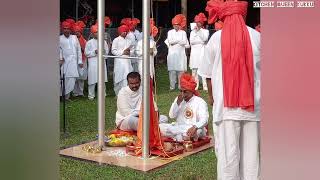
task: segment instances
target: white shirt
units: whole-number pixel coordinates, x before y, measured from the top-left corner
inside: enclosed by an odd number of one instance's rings
[[[95,52],[98,48],[98,43],[97,39],[93,39],[95,38],[91,39],[86,43],[85,52],[85,54],[88,59],[88,84],[90,85],[94,84],[98,82],[98,57],[96,53]],[[104,46],[105,54],[106,56],[109,52],[109,49],[107,44],[108,43],[104,42]],[[105,82],[107,82],[107,72],[106,63],[104,60],[105,64]]]
[[[133,69],[131,64],[131,60],[129,59],[115,58],[114,61],[114,83],[117,83],[121,81],[126,79],[128,73],[132,72]],[[128,57],[128,55],[124,55],[123,53],[126,48],[131,47],[131,41],[122,37],[123,36],[119,36],[113,40],[112,47],[112,54],[116,56],[119,56]],[[130,54],[133,54],[133,51],[130,51]]]
[[[204,58],[205,62],[201,64],[199,71],[199,75],[207,78],[211,78],[214,103],[213,118],[215,122],[226,120],[241,120],[256,121],[260,121],[260,58],[260,33],[253,29],[247,26],[249,32],[252,48],[253,53],[254,69],[254,99],[255,107],[254,105],[255,112],[250,112],[246,111],[240,108],[230,108],[224,107],[223,86],[222,72],[221,37],[221,30],[214,33],[211,37],[205,48],[205,53]]]
[[[133,114],[139,115],[140,106],[142,98],[141,93],[141,89],[140,87],[138,91],[132,91],[128,86],[121,88],[117,97],[117,104],[116,121],[116,125],[119,126],[122,121],[123,120]]]
[[[187,69],[187,59],[185,51],[185,48],[189,46],[187,36],[185,31],[181,30],[175,31],[177,30],[173,29],[169,31],[168,32],[167,38],[165,42],[167,44],[168,48],[167,63],[168,67],[168,71],[186,71]]]
[[[178,107],[177,100],[179,98],[176,98],[171,106],[169,113],[169,117],[171,118],[175,118],[177,123],[178,124],[180,125],[184,124],[191,125],[195,125],[198,129],[203,128],[207,125],[209,116],[207,104],[202,98],[194,95],[191,99],[187,102],[183,100]]]
[[[65,61],[61,67],[62,72],[65,74],[65,77],[79,77],[78,68],[78,64],[82,64],[82,57],[80,44],[77,37],[74,35],[70,35],[68,38],[62,34],[59,38],[59,47],[60,59],[64,59]]]
[[[154,57],[156,56],[157,52],[156,42],[150,38],[150,49],[154,50],[153,51],[153,55],[150,55],[150,76],[153,78],[155,74],[154,61]],[[142,58],[143,51],[142,48],[142,40],[139,40],[135,49],[136,55],[141,58]],[[138,67],[140,75],[142,75],[142,66],[143,62],[142,59],[139,59],[138,62]]]
[[[206,43],[208,40],[209,35],[209,31],[206,29],[200,28],[202,29],[196,30],[192,30],[190,34],[190,41],[191,49],[189,66],[191,69],[198,68],[203,61],[204,51],[204,47]]]

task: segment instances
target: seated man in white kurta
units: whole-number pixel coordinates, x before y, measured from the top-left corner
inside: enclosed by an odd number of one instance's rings
[[[171,106],[169,114],[169,118],[175,118],[176,122],[171,124],[163,123],[159,124],[160,129],[162,136],[170,137],[177,141],[190,140],[196,141],[200,138],[205,136],[207,131],[206,126],[208,122],[209,117],[207,103],[200,97],[198,93],[195,89],[197,84],[193,77],[189,74],[183,73],[180,78],[181,86],[181,94],[176,98]]]
[[[139,117],[139,113],[141,101],[141,87],[140,89],[141,79],[140,74],[137,72],[130,72],[127,76],[128,86],[123,87],[119,92],[117,102],[116,123],[117,128],[121,130],[132,130],[136,131]]]

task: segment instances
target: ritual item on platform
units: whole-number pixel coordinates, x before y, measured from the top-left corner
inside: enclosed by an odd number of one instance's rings
[[[124,135],[112,134],[108,136],[107,135],[106,144],[106,145],[110,146],[117,147],[125,146],[130,143],[134,143],[135,142],[137,137],[134,135]]]
[[[193,142],[191,141],[185,141],[183,144],[183,146],[186,152],[187,151],[188,152],[193,150]]]
[[[87,152],[90,153],[95,153],[93,154],[100,153],[102,151],[102,147],[95,145],[86,145],[82,147],[82,150]]]

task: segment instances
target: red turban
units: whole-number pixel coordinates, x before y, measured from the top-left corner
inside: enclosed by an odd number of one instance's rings
[[[140,20],[137,18],[132,18],[133,24],[134,26],[138,26],[136,25],[140,23]]]
[[[75,24],[74,24],[72,28],[73,30],[73,32],[78,32],[82,33],[82,29],[83,30],[79,25]]]
[[[172,20],[172,24],[175,25],[180,25],[183,30],[186,26],[186,21],[187,23],[186,18],[183,14],[179,14],[175,16]]]
[[[253,56],[251,41],[247,27],[244,20],[246,18],[248,2],[242,1],[228,1],[223,3],[216,0],[211,0],[207,2],[206,12],[207,10],[209,13],[209,23],[213,23],[218,18],[224,22],[223,28],[221,34],[222,71],[224,101],[224,107],[234,108],[239,107],[248,111],[254,111],[254,79]]]
[[[217,21],[217,23],[216,21],[214,25],[215,27],[216,32],[217,30],[221,30],[223,27],[223,22],[221,21]]]
[[[107,16],[105,16],[104,20],[105,26],[109,26],[111,23],[111,19]]]
[[[72,28],[72,24],[70,22],[64,21],[63,21],[61,25],[63,27],[61,28],[66,28],[71,29]]]
[[[188,90],[192,92],[197,96],[199,96],[199,93],[196,89],[195,91],[197,84],[195,80],[192,76],[193,75],[191,75],[187,73],[183,73],[180,78],[180,83],[181,89]]]
[[[75,22],[76,21],[70,18],[65,20],[65,21],[69,22],[71,24],[72,26]]]
[[[91,33],[97,33],[98,31],[98,25],[96,24],[94,25],[92,25],[90,29]]]
[[[153,26],[155,25],[155,22],[153,18],[150,18],[150,25]]]
[[[118,33],[121,34],[124,32],[128,32],[129,31],[128,26],[124,25],[120,25],[122,26],[118,27]]]
[[[199,22],[203,24],[203,23],[207,21],[207,19],[205,15],[203,14],[205,13],[199,13],[199,14],[195,16],[194,20],[196,23]]]
[[[158,33],[158,28],[156,26],[152,25],[150,25],[151,29],[150,33],[154,38]]]
[[[84,22],[80,20],[76,22],[75,25],[77,25],[82,28],[85,28],[86,26]]]
[[[261,32],[261,25],[260,24],[256,26],[255,29],[256,31]]]
[[[131,20],[131,18],[123,18],[120,23],[120,25],[127,25]]]

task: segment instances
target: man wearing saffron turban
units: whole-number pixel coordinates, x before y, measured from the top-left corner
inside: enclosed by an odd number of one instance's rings
[[[114,91],[117,96],[119,92],[122,87],[126,87],[127,85],[127,81],[126,79],[128,74],[133,71],[133,68],[131,63],[131,59],[119,58],[115,58],[114,61]],[[134,52],[133,51],[133,47],[130,40],[126,39],[127,34],[129,30],[128,26],[124,25],[120,25],[122,26],[118,27],[118,32],[119,36],[113,40],[112,47],[111,51],[113,55],[117,56],[121,56],[125,57],[132,56]]]
[[[204,48],[206,43],[207,43],[209,36],[209,31],[203,27],[204,24],[207,20],[206,15],[205,17],[204,13],[199,13],[199,14],[195,16],[194,21],[196,24],[196,28],[191,31],[190,36],[190,41],[191,49],[189,66],[192,70],[192,74],[195,79],[197,83],[197,85],[196,90],[199,86],[199,82],[198,69],[201,63],[203,63],[204,53]],[[202,78],[203,90],[207,90],[206,78]]]
[[[93,25],[90,29],[90,30],[92,34],[93,38],[88,41],[85,48],[85,54],[88,58],[88,98],[89,100],[93,100],[95,97],[95,88],[98,81],[98,41],[97,39],[98,27],[97,25]],[[109,50],[108,46],[106,42],[104,42],[104,54],[107,55],[109,51]],[[107,75],[107,68],[106,68],[105,69],[105,82],[108,82]],[[104,60],[104,62],[105,68],[106,66],[106,62]]]
[[[209,89],[209,100],[213,106],[213,125],[214,129],[216,153],[218,161],[217,167],[218,180],[256,180],[260,179],[260,154],[259,150],[260,108],[260,33],[245,24],[248,2],[242,1],[224,1],[211,0],[207,2],[206,10],[209,12],[208,23],[215,23],[218,17],[223,23],[223,28],[212,35],[206,46],[205,53],[206,66],[200,66],[199,74],[211,79],[207,81]]]
[[[171,106],[169,113],[169,117],[177,120],[174,124],[162,123],[159,124],[160,130],[162,135],[167,137],[171,137],[177,141],[190,140],[196,141],[200,138],[206,135],[207,130],[206,126],[208,122],[209,115],[208,111],[207,104],[199,95],[198,91],[195,89],[197,85],[195,79],[189,74],[186,73],[182,74],[180,79],[181,87],[180,93],[174,101]]]
[[[174,90],[176,88],[177,78],[178,80],[178,87],[180,90],[180,77],[183,72],[187,71],[187,59],[185,51],[185,48],[189,45],[186,32],[183,30],[186,25],[186,18],[181,14],[177,14],[172,20],[172,24],[174,29],[168,31],[167,38],[164,43],[166,43],[168,48],[167,63],[169,73],[170,85],[170,90]]]
[[[61,66],[61,72],[64,74],[65,78],[65,97],[68,101],[70,97],[70,93],[74,90],[76,80],[79,76],[78,68],[83,68],[81,49],[78,39],[76,36],[71,34],[72,25],[69,21],[65,21],[61,23],[63,35],[62,33],[59,38],[60,62]]]

